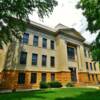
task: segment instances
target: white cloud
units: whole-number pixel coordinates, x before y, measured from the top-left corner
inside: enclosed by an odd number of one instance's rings
[[[85,31],[86,27],[87,27],[87,23],[86,19],[82,14],[82,10],[76,9],[75,6],[79,0],[57,0],[58,2],[58,6],[54,8],[54,10],[52,14],[53,15],[48,16],[50,17],[45,17],[43,21],[41,21],[41,20],[38,16],[36,12],[32,12],[34,13],[31,15],[30,14],[30,19],[37,22],[50,27],[54,27],[55,26],[59,23],[61,23],[69,27],[73,27],[74,28],[80,32],[81,32],[84,37],[86,38],[86,42],[90,42],[89,43],[95,39],[96,35],[97,34],[92,34],[92,35],[88,32]]]

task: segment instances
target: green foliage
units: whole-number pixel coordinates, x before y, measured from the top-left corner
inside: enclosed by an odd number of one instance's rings
[[[74,84],[72,82],[68,82],[66,85],[66,87],[74,87]]]
[[[43,89],[48,88],[48,83],[44,82],[40,82],[40,88]]]
[[[98,61],[100,61],[100,33],[99,33],[96,39],[91,45],[92,54],[93,60]]]
[[[0,46],[2,46],[3,41],[6,45],[8,42],[12,42],[13,37],[12,39],[13,35],[14,36],[19,39],[21,38],[19,33],[19,29],[21,31],[25,31],[25,30],[27,23],[24,23],[28,21],[29,23],[29,14],[32,14],[33,11],[36,11],[37,12],[39,17],[43,18],[45,16],[49,16],[49,15],[53,10],[54,8],[57,4],[58,3],[54,0],[0,0],[0,29],[1,27],[0,32]]]
[[[54,82],[49,82],[48,84],[50,88],[58,88],[62,87],[62,84],[61,83],[57,81],[52,81]]]
[[[91,51],[92,49],[92,55],[94,60],[100,61],[100,0],[80,0],[80,1],[77,5],[78,10],[80,7],[83,11],[83,15],[87,18],[88,25],[87,30],[88,30],[92,33],[98,32],[99,33],[95,41],[91,44],[92,46]]]

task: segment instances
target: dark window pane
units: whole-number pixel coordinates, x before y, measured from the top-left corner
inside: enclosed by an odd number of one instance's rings
[[[45,82],[46,82],[46,73],[42,73],[42,80],[40,81]]]
[[[38,44],[38,36],[34,36],[33,42],[33,46],[36,46],[37,48]]]
[[[90,63],[90,68],[92,71],[92,63]]]
[[[51,81],[55,81],[55,73],[51,73]]]
[[[94,69],[96,72],[96,63],[94,63]]]
[[[44,48],[47,48],[47,39],[43,38],[42,41],[43,39],[42,44],[43,49]]]
[[[51,56],[51,67],[54,67],[55,65],[55,57]]]
[[[29,35],[28,33],[24,33],[22,40],[22,43],[26,43],[27,44],[28,43]]]
[[[47,56],[46,55],[42,55],[42,66],[46,66],[47,58]]]
[[[20,59],[20,64],[26,64],[27,56],[27,52],[21,52]]]
[[[92,78],[94,82],[94,75],[92,73]]]
[[[54,49],[54,41],[51,40],[51,49]]]
[[[32,54],[32,65],[37,65],[37,61],[38,55],[36,54]]]
[[[31,73],[31,83],[36,83],[37,79],[37,74],[35,73]]]
[[[88,74],[88,79],[90,82],[90,74]]]
[[[88,62],[86,62],[86,68],[88,71]]]
[[[18,78],[18,84],[24,84],[25,82],[25,73],[19,73]]]
[[[75,59],[75,53],[74,48],[68,47],[67,48],[68,58],[71,59]]]

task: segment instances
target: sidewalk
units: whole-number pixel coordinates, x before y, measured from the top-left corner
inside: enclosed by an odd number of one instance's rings
[[[40,90],[39,88],[35,89],[16,89],[16,92],[20,92],[29,91]],[[9,93],[14,92],[10,89],[6,89],[8,90],[0,90],[0,93]]]

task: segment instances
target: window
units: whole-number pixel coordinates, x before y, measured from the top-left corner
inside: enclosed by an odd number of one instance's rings
[[[38,36],[34,36],[33,42],[33,46],[37,47],[38,45]]]
[[[46,82],[46,73],[42,73],[42,82]]]
[[[26,43],[27,44],[28,43],[29,35],[28,33],[24,33],[22,40],[22,43]]]
[[[32,65],[37,65],[37,61],[38,55],[33,53],[32,56]]]
[[[94,63],[94,69],[96,72],[96,63]]]
[[[31,73],[31,83],[36,83],[37,81],[37,74],[35,73]]]
[[[46,55],[42,55],[42,66],[46,66],[47,58],[47,56]]]
[[[55,81],[55,73],[51,73],[51,81]]]
[[[75,53],[74,48],[68,47],[67,48],[68,58],[71,59],[75,59]]]
[[[88,62],[86,62],[86,68],[88,71]]]
[[[92,71],[92,63],[90,63],[90,68]]]
[[[92,73],[92,78],[94,82],[94,75]]]
[[[47,48],[47,39],[43,38],[42,41],[42,46],[43,48]]]
[[[25,73],[19,73],[18,78],[18,84],[24,84],[25,82]]]
[[[51,60],[50,58],[51,62],[51,67],[54,67],[55,65],[55,57],[51,56]]]
[[[54,46],[54,42],[55,41],[51,40],[51,49],[52,49],[56,48]]]
[[[96,79],[98,82],[98,75],[96,73]]]
[[[90,82],[90,74],[88,74],[88,79]]]
[[[20,59],[20,64],[26,64],[27,56],[27,52],[21,52]]]

